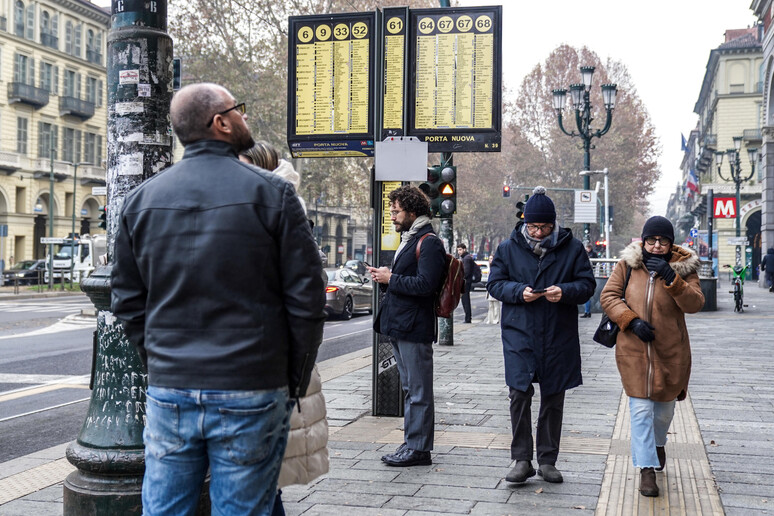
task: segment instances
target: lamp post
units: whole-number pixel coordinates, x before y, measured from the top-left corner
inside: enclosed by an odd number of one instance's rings
[[[49,203],[48,209],[49,215],[49,238],[52,239],[54,235],[54,230],[53,226],[54,222],[54,212],[53,208],[54,192],[54,154],[55,150],[54,143],[54,137],[53,126],[49,134],[50,146],[49,151],[50,171],[49,182],[50,180]],[[49,248],[49,256],[48,265],[49,275],[48,288],[50,291],[53,287],[53,278],[54,274],[53,269],[53,244],[50,239]],[[64,280],[62,277],[62,283]]]
[[[575,111],[575,119],[577,130],[568,132],[563,125],[562,114],[566,101],[567,89],[553,89],[553,104],[556,111],[559,126],[563,133],[572,137],[579,137],[583,140],[584,154],[583,171],[590,171],[590,151],[592,147],[591,142],[594,137],[599,138],[609,131],[612,120],[612,115],[615,105],[617,90],[617,84],[605,84],[601,86],[606,115],[606,119],[603,129],[594,131],[591,126],[593,120],[590,93],[595,67],[583,65],[580,69],[583,83],[570,85],[570,92],[572,104]],[[589,223],[584,223],[584,242],[589,242]],[[583,181],[583,188],[587,191],[590,187],[589,175],[585,175]]]
[[[90,165],[90,163],[84,162],[72,163],[74,162],[69,162],[68,164],[74,167],[73,180],[73,190],[72,213],[71,245],[70,259],[71,263],[70,268],[70,288],[73,288],[74,274],[74,259],[75,237],[75,218],[76,202],[77,180],[77,170],[79,166]]]
[[[742,170],[740,156],[742,137],[733,137],[734,148],[726,150],[728,157],[731,176],[729,180],[723,176],[722,171],[723,152],[716,152],[716,161],[719,177],[726,182],[731,181],[735,182],[736,206],[735,215],[736,237],[741,236],[741,230],[739,212],[741,206],[740,187],[741,183],[745,182],[751,179],[755,171],[755,163],[757,159],[758,148],[748,148],[747,151],[751,166],[750,174],[746,177],[742,179]]]
[[[742,137],[733,137],[734,149],[729,149],[724,153],[728,155],[731,176],[729,180],[723,176],[722,171],[723,152],[716,152],[716,160],[718,175],[724,182],[733,181],[735,185],[736,203],[735,216],[736,237],[741,237],[741,221],[739,211],[741,207],[741,200],[740,187],[741,183],[750,180],[754,174],[758,150],[757,148],[748,148],[747,151],[751,166],[750,174],[746,177],[742,179],[742,170],[740,156]],[[741,265],[742,257],[741,245],[737,243],[735,254],[735,261],[736,265]]]
[[[606,168],[602,170],[591,171],[587,170],[581,172],[580,175],[584,177],[584,182],[590,181],[588,176],[600,174],[604,176],[604,185],[603,187],[605,191],[604,198],[604,231],[606,244],[605,247],[605,258],[610,259],[610,243],[609,206],[608,169]]]

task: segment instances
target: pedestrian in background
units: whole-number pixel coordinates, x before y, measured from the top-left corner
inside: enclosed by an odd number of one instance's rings
[[[437,321],[434,307],[436,294],[443,278],[446,252],[442,243],[431,227],[431,212],[429,200],[419,188],[407,185],[390,192],[389,197],[391,218],[397,232],[401,233],[401,242],[395,254],[392,267],[367,268],[373,279],[385,294],[374,320],[374,331],[392,339],[392,346],[405,396],[404,407],[404,441],[394,453],[384,455],[381,460],[388,465],[400,467],[432,464],[431,453],[434,440],[434,417],[432,344],[437,338]]]
[[[765,278],[766,284],[769,288],[769,292],[774,292],[774,248],[769,248],[766,254],[763,258],[761,262],[761,270],[765,272]]]
[[[634,467],[641,468],[640,493],[651,498],[659,495],[655,472],[664,468],[666,461],[665,446],[669,427],[673,418],[675,401],[685,399],[691,370],[691,351],[684,313],[697,313],[705,304],[698,274],[700,262],[694,251],[673,244],[674,230],[670,220],[660,216],[654,216],[647,220],[641,234],[642,242],[634,242],[625,248],[622,255],[601,294],[602,309],[620,328],[615,349],[616,361],[624,389],[629,398],[631,422],[631,454]],[[623,292],[627,268],[632,269],[626,292]]]
[[[577,305],[586,302],[594,292],[595,282],[589,259],[581,242],[573,237],[570,229],[558,227],[554,205],[543,187],[536,187],[524,208],[524,220],[519,222],[509,238],[499,245],[491,266],[487,289],[493,297],[502,301],[502,337],[505,365],[505,377],[509,390],[512,429],[511,458],[517,462],[505,477],[508,482],[522,483],[536,474],[532,465],[533,449],[531,406],[535,382],[540,385],[540,406],[537,424],[536,445],[539,473],[547,482],[560,483],[564,479],[556,466],[562,428],[565,391],[582,384]]]
[[[465,284],[461,299],[464,312],[464,323],[472,323],[472,316],[470,294],[473,283],[473,272],[476,265],[472,256],[467,251],[467,246],[463,243],[457,244],[457,253],[463,265],[463,272]]]
[[[598,257],[597,253],[593,249],[592,243],[588,242],[585,245],[585,249],[589,259],[593,259]],[[585,318],[591,318],[591,298],[584,304],[584,314],[580,317]]]
[[[312,371],[307,395],[293,404],[288,441],[279,476],[277,493],[272,516],[284,516],[285,513],[281,498],[281,488],[295,484],[306,484],[329,471],[327,411],[323,394],[320,374],[316,363]],[[300,186],[300,176],[288,161],[280,158],[280,152],[267,141],[256,141],[253,147],[239,154],[240,161],[251,164],[274,173],[291,183],[297,193]],[[300,195],[298,198],[306,214],[306,207]],[[322,275],[327,285],[327,275],[323,270]],[[323,253],[320,258],[325,262]]]
[[[112,273],[112,311],[123,324],[126,335],[136,347],[148,372],[145,434],[145,468],[142,497],[144,514],[194,514],[208,467],[213,513],[267,515],[273,510],[281,461],[287,441],[291,399],[305,395],[323,332],[325,298],[319,256],[301,206],[291,185],[277,176],[239,162],[237,154],[253,145],[243,108],[224,87],[213,84],[193,84],[179,90],[172,99],[170,112],[173,128],[186,150],[182,160],[129,193],[123,204],[115,246]]]
[[[488,310],[487,317],[484,324],[500,324],[500,312],[501,310],[500,301],[496,299],[487,291],[486,298],[488,302]],[[488,262],[489,260],[490,272],[491,270],[491,266],[494,258],[494,254],[489,256]]]

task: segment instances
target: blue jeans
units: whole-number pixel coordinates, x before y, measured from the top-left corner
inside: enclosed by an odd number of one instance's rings
[[[584,312],[585,314],[589,314],[590,313],[591,303],[591,299],[584,304]]]
[[[206,472],[210,469],[210,495],[213,515],[270,515],[274,504],[281,462],[287,442],[291,407],[287,388],[256,391],[222,391],[175,389],[149,386],[147,392],[146,423],[143,435],[145,447],[145,472],[142,492],[143,516],[194,515]]]
[[[634,467],[643,468],[660,466],[655,447],[664,447],[667,441],[667,433],[673,418],[675,405],[675,400],[668,402],[656,402],[648,399],[629,397],[629,404],[631,420],[631,454]]]

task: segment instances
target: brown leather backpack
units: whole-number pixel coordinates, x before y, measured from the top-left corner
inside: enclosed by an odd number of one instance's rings
[[[436,293],[435,300],[435,312],[438,317],[450,318],[459,303],[464,289],[464,276],[463,265],[461,261],[450,254],[445,253],[444,275],[439,288]],[[426,234],[419,239],[416,249],[416,258],[418,264],[420,256],[420,249],[422,241],[429,236],[437,236],[432,234]]]

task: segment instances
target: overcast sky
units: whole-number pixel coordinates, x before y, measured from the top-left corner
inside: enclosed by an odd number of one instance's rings
[[[479,0],[460,0],[462,6],[503,4],[503,77],[505,86],[516,92],[526,74],[537,64],[543,62],[553,49],[564,43],[577,47],[587,46],[604,60],[609,57],[621,61],[627,66],[640,97],[650,114],[662,147],[662,155],[659,161],[662,175],[651,198],[651,214],[664,214],[670,195],[681,178],[679,169],[683,154],[680,149],[681,132],[687,137],[698,121],[693,109],[698,97],[710,51],[723,43],[725,29],[743,28],[756,24],[756,19],[749,8],[752,0],[652,0],[648,2],[630,3],[619,0],[553,0],[549,1],[517,0],[498,2]],[[610,182],[616,177],[611,169]],[[616,130],[614,117],[611,131]]]

